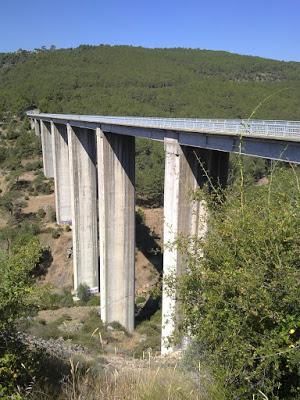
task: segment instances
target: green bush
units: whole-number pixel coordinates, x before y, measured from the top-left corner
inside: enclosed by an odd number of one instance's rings
[[[120,331],[126,332],[126,330],[122,325],[122,324],[117,321],[111,321],[113,322],[109,323],[109,326],[115,330]]]
[[[87,302],[86,305],[89,306],[99,306],[100,304],[100,300],[99,296],[94,295],[93,294]]]
[[[52,238],[57,239],[61,236],[60,230],[58,229],[53,229],[52,232]]]
[[[70,226],[70,225],[67,224],[65,227],[65,231],[68,232],[70,232],[72,230]]]
[[[21,132],[15,129],[7,131],[6,135],[6,139],[10,140],[14,140],[18,138],[20,136]]]
[[[41,160],[39,160],[35,161],[26,163],[25,167],[23,168],[27,171],[34,171],[38,170],[43,167],[43,164]]]
[[[33,271],[39,261],[41,254],[41,249],[37,240],[33,239],[25,245],[19,244],[19,246],[15,245],[11,251],[10,256],[5,256],[0,259],[0,367],[0,398],[18,398],[13,396],[16,392],[17,386],[25,386],[29,384],[37,369],[37,356],[28,350],[28,349],[15,333],[15,320],[25,317],[36,308],[36,300],[34,296],[33,279]]]
[[[179,244],[188,257],[189,274],[182,277],[180,287],[184,316],[184,329],[191,334],[195,341],[197,362],[206,363],[228,389],[229,398],[238,399],[251,399],[259,395],[259,390],[271,399],[295,400],[300,398],[300,339],[300,299],[299,292],[300,244],[299,238],[300,200],[299,171],[281,170],[271,174],[269,178],[270,184],[263,186],[250,186],[241,190],[234,188],[228,192],[226,202],[210,209],[210,228],[205,242],[195,243],[204,249],[204,257],[188,252],[191,247],[186,240],[179,240]]]
[[[17,139],[15,143],[15,147],[14,151],[20,159],[26,158],[30,158],[38,156],[40,156],[41,152],[41,148],[40,141],[35,134],[31,132],[23,131],[22,133]]]
[[[43,219],[45,217],[46,213],[44,209],[43,208],[39,208],[37,214],[39,218]]]
[[[22,400],[23,398],[16,393],[18,392],[17,387],[25,387],[29,385],[32,380],[32,376],[36,374],[38,368],[38,364],[40,360],[40,354],[28,350],[28,348],[14,333],[6,334],[0,334],[0,398],[6,400],[12,399],[15,400]]]
[[[62,296],[60,297],[59,306],[60,307],[72,307],[74,306],[74,302],[73,298],[72,293],[66,290],[64,290],[64,292]]]
[[[146,300],[147,299],[143,296],[140,296],[136,297],[136,303],[139,304],[144,303]]]
[[[74,305],[73,297],[70,291],[64,290],[63,293],[58,293],[52,292],[46,288],[42,293],[40,297],[40,303],[39,305],[41,309],[48,310],[52,310],[57,309],[63,307],[73,307]]]
[[[33,289],[31,287],[33,280],[32,273],[41,256],[41,249],[37,239],[34,238],[25,244],[21,243],[23,242],[16,243],[11,252],[10,256],[0,260],[0,274],[1,278],[0,283],[0,331],[9,327],[14,320],[28,313],[33,308],[33,304],[30,301]]]
[[[90,289],[88,285],[84,283],[83,283],[79,285],[77,289],[77,296],[80,300],[81,301],[85,303],[88,302],[91,297]]]
[[[46,212],[48,220],[51,222],[56,222],[56,212],[54,208],[50,206],[50,207],[47,208],[47,212]]]
[[[0,164],[2,164],[6,159],[8,154],[8,150],[7,147],[3,146],[1,146],[0,149]]]
[[[53,193],[53,190],[51,182],[46,181],[42,181],[42,182],[36,180],[34,183],[34,187],[37,192],[43,194],[49,194]]]

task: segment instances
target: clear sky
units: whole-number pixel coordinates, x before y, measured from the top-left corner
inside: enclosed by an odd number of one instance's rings
[[[81,44],[122,44],[149,47],[187,47],[217,50],[225,50],[237,53],[255,55],[275,59],[300,61],[300,0],[100,0],[0,0],[0,51],[14,51],[20,48],[31,49],[54,44],[58,47],[75,47]]]

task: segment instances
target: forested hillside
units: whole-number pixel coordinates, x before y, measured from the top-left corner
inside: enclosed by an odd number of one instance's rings
[[[32,52],[21,50],[16,53],[0,53],[0,118],[7,113],[23,116],[26,109],[36,107],[45,112],[116,115],[133,115],[214,118],[248,118],[261,101],[263,105],[257,109],[254,118],[300,120],[300,62],[283,62],[222,52],[176,48],[172,49],[147,49],[139,47],[102,45],[98,46],[83,45],[74,49],[37,49]],[[136,181],[138,201],[149,204],[161,204],[163,184],[163,149],[161,145],[153,142],[137,140],[137,177]],[[256,164],[249,169],[257,170]]]
[[[256,114],[254,118],[283,119],[300,120],[300,63],[292,62],[283,62],[222,52],[176,48],[172,49],[147,49],[139,47],[121,46],[83,46],[73,49],[46,50],[42,49],[31,52],[21,51],[9,54],[0,54],[0,114],[7,110],[22,113],[27,107],[36,106],[46,112],[64,112],[89,114],[136,115],[183,117],[246,118],[260,101],[270,94],[275,94]],[[276,94],[281,88],[286,90]]]

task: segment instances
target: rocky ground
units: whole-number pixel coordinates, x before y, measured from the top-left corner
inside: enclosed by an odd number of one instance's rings
[[[70,340],[64,340],[62,337],[57,339],[49,338],[51,339],[45,339],[27,334],[23,332],[19,332],[19,338],[25,343],[32,349],[36,351],[41,350],[46,352],[51,355],[55,356],[62,359],[68,359],[77,355],[87,355],[88,351],[81,345],[72,343]]]
[[[71,359],[80,360],[87,362],[91,362],[104,368],[119,370],[123,371],[127,369],[131,370],[135,368],[175,367],[182,357],[182,351],[175,352],[168,356],[163,356],[151,353],[151,350],[144,352],[143,357],[136,358],[116,353],[117,354],[102,354],[97,356],[87,348],[81,345],[72,343],[72,341],[61,338],[53,339],[51,338],[47,340],[23,333],[24,332],[19,332],[19,338],[31,348],[35,350],[35,351],[40,350],[60,359],[67,361]]]

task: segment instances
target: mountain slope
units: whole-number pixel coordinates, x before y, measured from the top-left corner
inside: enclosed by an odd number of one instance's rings
[[[249,116],[254,108],[267,96],[273,95],[256,113],[255,118],[284,119],[300,120],[300,63],[277,61],[222,52],[176,48],[172,49],[149,49],[127,46],[81,46],[75,49],[65,49],[35,52],[23,54],[0,54],[0,113],[9,110],[20,112],[31,106],[37,106],[44,112],[64,112],[88,114],[141,115],[166,116],[174,117],[245,118]]]

